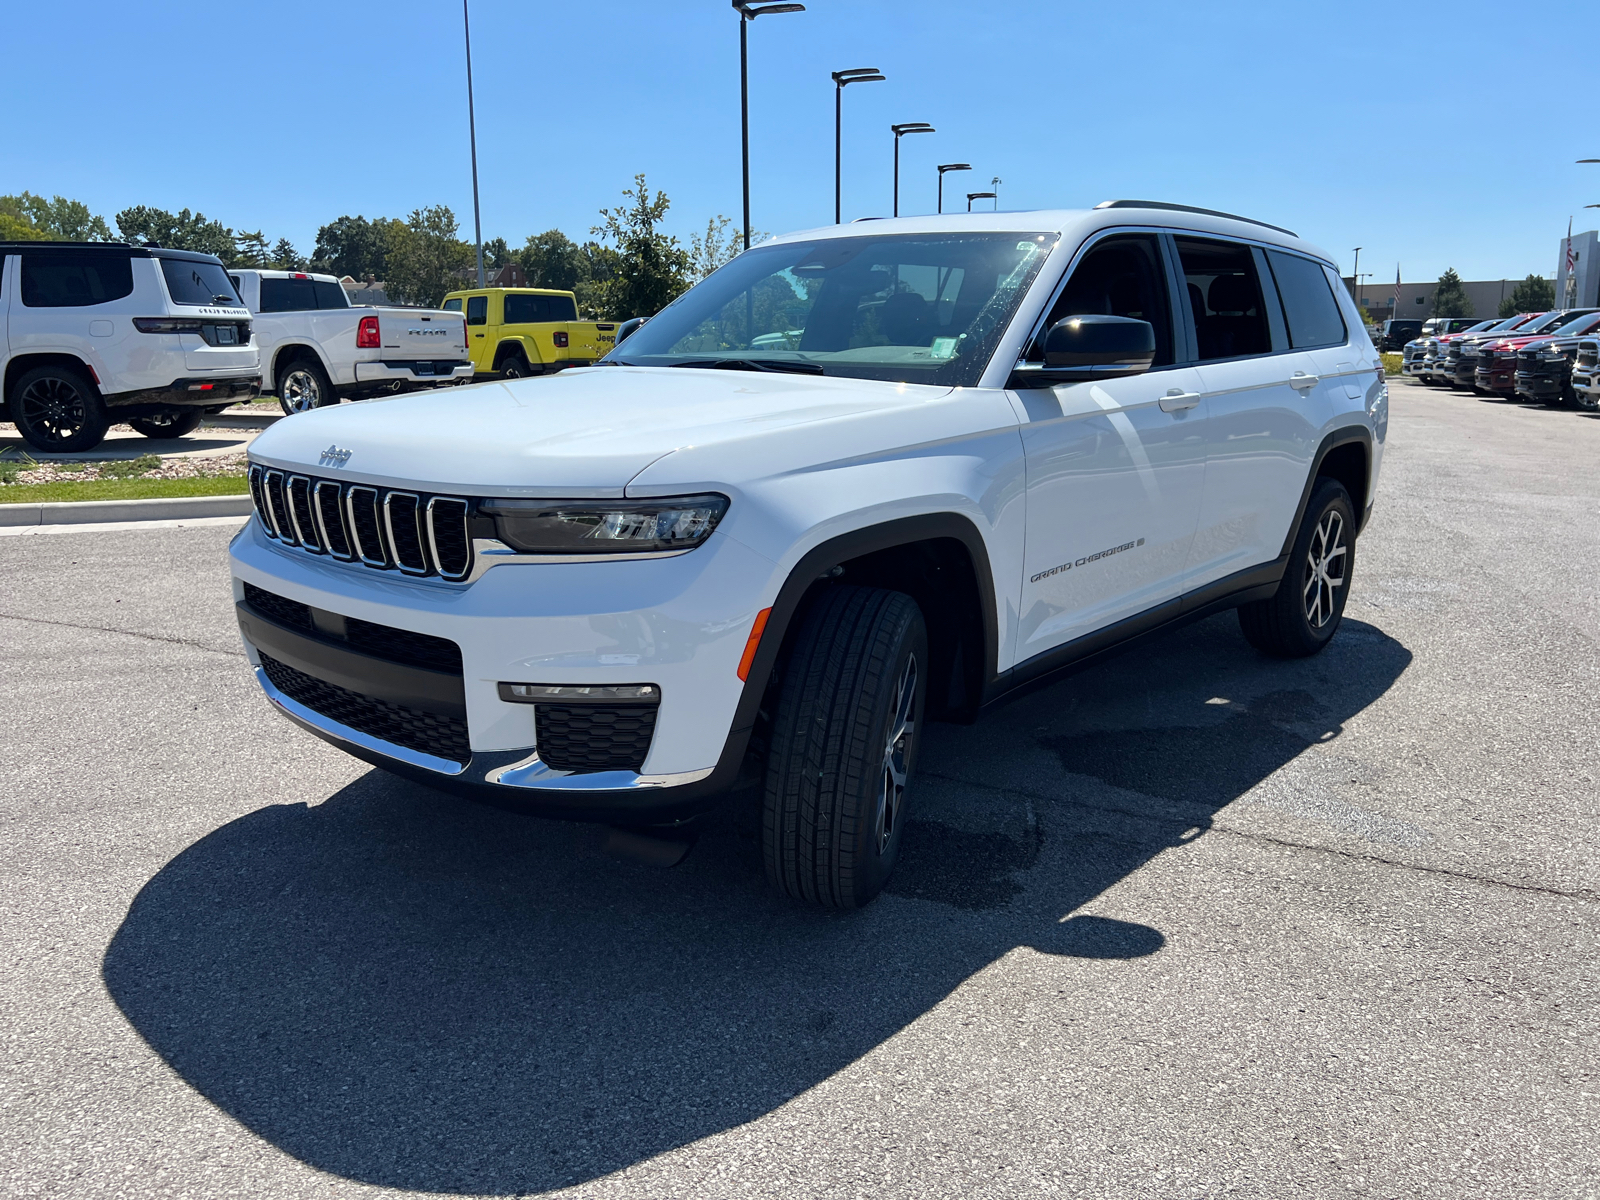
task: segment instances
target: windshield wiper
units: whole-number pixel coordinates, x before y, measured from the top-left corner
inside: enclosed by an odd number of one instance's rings
[[[822,365],[809,362],[789,360],[755,359],[720,359],[716,360],[688,360],[671,364],[672,366],[723,370],[736,370],[814,375],[825,375]]]

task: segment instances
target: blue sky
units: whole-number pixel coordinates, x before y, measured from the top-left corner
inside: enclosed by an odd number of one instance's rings
[[[931,121],[939,132],[902,142],[902,212],[933,211],[937,162],[971,161],[973,172],[947,176],[950,193],[985,189],[998,174],[1003,208],[1082,207],[1113,197],[1161,199],[1234,211],[1295,229],[1349,267],[1353,246],[1379,288],[1401,263],[1407,281],[1436,277],[1447,265],[1474,279],[1552,274],[1569,213],[1580,230],[1600,225],[1600,169],[1573,160],[1600,156],[1600,126],[1593,120],[1600,4],[1462,2],[1435,9],[1323,3],[955,3],[942,0],[812,0],[807,13],[760,18],[751,29],[752,222],[773,233],[832,222],[833,69],[878,66],[888,78],[845,93],[845,218],[890,211],[891,122]],[[420,204],[449,203],[472,235],[460,10],[448,0],[78,3],[19,6],[7,14],[7,70],[0,78],[0,190],[67,194],[106,216],[135,203],[194,210],[310,249],[318,226],[343,213],[402,216]],[[725,0],[610,0],[605,4],[472,0],[483,233],[513,242],[553,226],[581,238],[639,170],[673,199],[668,228],[685,238],[716,213],[739,217],[738,21]]]

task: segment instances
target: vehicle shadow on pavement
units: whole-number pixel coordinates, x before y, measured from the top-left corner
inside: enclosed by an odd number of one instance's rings
[[[1146,925],[1075,911],[1160,853],[1200,837],[1213,814],[1373,703],[1410,664],[1410,652],[1374,628],[1350,620],[1323,657],[1290,664],[1261,659],[1219,618],[1017,702],[974,728],[937,727],[892,893],[859,914],[802,911],[769,895],[761,876],[749,810],[735,805],[711,823],[684,864],[670,872],[605,856],[598,828],[533,820],[467,804],[374,770],[318,805],[271,804],[217,830],[178,855],[141,889],[104,956],[104,983],[130,1023],[185,1081],[254,1132],[309,1165],[353,1180],[420,1191],[516,1194],[583,1182],[758,1118],[856,1061],[948,997],[966,978],[1020,947],[1086,959],[1125,959],[1159,952],[1164,936]]]

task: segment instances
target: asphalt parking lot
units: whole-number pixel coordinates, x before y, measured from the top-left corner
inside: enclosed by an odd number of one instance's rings
[[[225,582],[228,525],[0,537],[4,737],[0,1190],[5,1196],[366,1196],[406,1193],[623,1197],[1588,1197],[1600,1195],[1600,1076],[1597,1067],[1596,697],[1600,697],[1600,419],[1447,394],[1398,380],[1377,515],[1361,541],[1346,625],[1324,656],[1287,665],[1258,657],[1226,614],[929,740],[903,869],[881,901],[857,915],[800,912],[765,893],[747,813],[732,808],[672,871],[608,857],[596,828],[535,821],[465,804],[367,768],[272,717],[244,666]]]

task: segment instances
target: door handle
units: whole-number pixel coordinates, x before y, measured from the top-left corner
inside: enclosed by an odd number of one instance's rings
[[[1316,386],[1320,382],[1319,377],[1296,371],[1288,381],[1290,386],[1300,391],[1304,391]]]
[[[485,337],[484,333],[474,335],[474,337],[480,339]]]
[[[1185,392],[1176,388],[1168,391],[1159,401],[1159,405],[1162,410],[1168,413],[1190,409],[1198,405],[1203,397],[1197,392]]]

